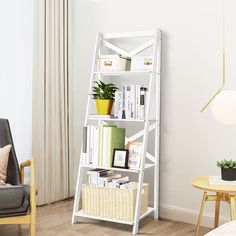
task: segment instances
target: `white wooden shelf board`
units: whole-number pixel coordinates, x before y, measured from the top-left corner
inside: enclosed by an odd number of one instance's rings
[[[81,210],[75,213],[76,217],[77,216],[88,218],[97,220],[101,220],[106,221],[119,223],[124,224],[133,225],[134,223],[134,221],[123,220],[110,218],[106,217],[98,216],[89,215],[83,212],[83,210]]]
[[[140,169],[125,169],[121,168],[107,167],[100,166],[88,165],[81,165],[81,167],[86,168],[98,168],[103,169],[114,170],[124,172],[131,172],[136,173],[140,172]],[[151,168],[155,166],[154,164],[145,164],[145,169],[147,169]]]
[[[98,216],[89,215],[85,213],[84,212],[83,210],[80,210],[74,214],[79,217],[83,217],[96,220],[101,220],[106,221],[119,223],[124,224],[133,225],[134,223],[134,221],[123,220],[119,219],[115,219],[106,217]],[[147,212],[145,212],[141,217],[140,215],[140,220],[144,218],[148,215],[152,213],[153,211],[154,213],[154,208],[150,207],[148,207]]]
[[[92,117],[88,117],[88,120],[96,120],[100,121],[98,120],[106,121],[121,122],[145,122],[146,120],[128,119],[124,119],[108,118]],[[150,122],[155,121],[157,120],[149,120]]]
[[[147,71],[120,71],[114,72],[116,71],[112,72],[114,71],[108,72],[102,72],[94,71],[96,72],[92,72],[95,74],[105,76],[132,76],[145,75],[150,76],[150,74],[155,73],[157,72]]]

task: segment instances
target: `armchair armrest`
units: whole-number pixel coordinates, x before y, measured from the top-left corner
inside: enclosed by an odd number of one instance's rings
[[[24,177],[25,171],[25,167],[31,167],[33,170],[31,170],[32,173],[32,171],[34,172],[34,158],[31,159],[23,162],[20,164],[21,181],[22,184],[24,184]],[[30,174],[30,180],[32,176]],[[34,179],[34,176],[33,177]]]

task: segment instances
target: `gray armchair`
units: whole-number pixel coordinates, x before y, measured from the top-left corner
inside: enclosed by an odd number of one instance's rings
[[[19,167],[15,151],[10,128],[8,120],[4,119],[0,119],[0,147],[3,147],[11,143],[12,147],[9,156],[7,171],[7,176],[6,183],[11,184],[4,186],[0,186],[0,224],[30,224],[30,235],[33,236],[35,235],[35,228],[36,206],[36,201],[35,178],[34,159],[32,159],[23,163]],[[24,167],[31,166],[30,175],[30,186],[24,184]]]

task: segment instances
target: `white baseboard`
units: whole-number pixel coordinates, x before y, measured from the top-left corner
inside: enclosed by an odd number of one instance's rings
[[[199,212],[198,212],[194,210],[177,207],[168,205],[165,205],[161,204],[160,207],[160,218],[178,221],[194,224],[198,223],[197,222]],[[204,215],[203,213],[202,224],[200,225],[207,227],[212,228],[214,223],[214,214],[210,214],[206,213]],[[220,224],[226,223],[226,222],[230,221],[230,219],[225,217],[220,217]]]

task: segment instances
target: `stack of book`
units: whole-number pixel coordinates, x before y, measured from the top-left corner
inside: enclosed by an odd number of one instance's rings
[[[97,168],[98,169],[93,169],[88,171],[87,174],[87,181],[88,185],[101,187],[116,188],[127,188],[132,185],[129,182],[129,178],[128,176],[122,177],[121,174],[117,173],[116,173],[112,170],[99,169]]]
[[[123,119],[133,119],[144,120],[145,118],[146,113],[147,93],[147,88],[143,86],[131,84],[132,85],[122,85],[122,91],[116,91],[115,95],[114,110],[114,118]]]
[[[99,126],[89,125],[84,127],[83,138],[83,151],[81,163],[84,165],[102,166],[107,167],[112,167],[113,152],[115,148],[124,149],[125,147],[125,128],[119,128],[113,125],[101,125]]]

